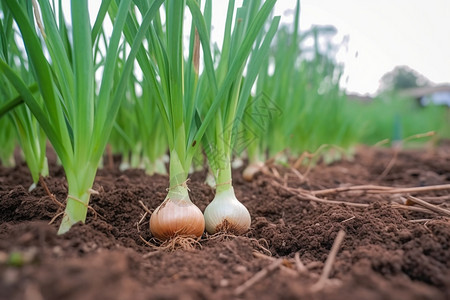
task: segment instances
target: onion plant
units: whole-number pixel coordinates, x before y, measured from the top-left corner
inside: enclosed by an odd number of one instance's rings
[[[269,158],[278,157],[288,154],[295,157],[306,151],[314,152],[325,144],[329,144],[349,149],[356,143],[361,135],[361,128],[357,126],[356,117],[351,115],[350,105],[339,85],[342,69],[334,60],[334,45],[328,44],[326,49],[321,49],[320,39],[334,34],[335,29],[329,26],[321,27],[314,27],[304,32],[299,31],[300,2],[297,1],[293,27],[285,25],[278,30],[274,45],[258,77],[254,97],[249,103],[263,101],[260,105],[249,105],[247,112],[244,116],[248,137],[253,137],[253,141],[248,148],[249,166],[244,172],[244,177],[250,180],[253,174],[263,166],[262,162]],[[313,42],[313,48],[306,47],[308,40]],[[261,116],[255,119],[254,115]]]
[[[299,105],[300,119],[306,123],[300,125],[297,121],[294,126],[290,128],[292,135],[289,142],[289,146],[293,155],[298,155],[305,151],[314,152],[325,144],[335,145],[344,149],[349,149],[354,146],[360,136],[361,130],[356,124],[357,117],[352,114],[348,100],[344,92],[339,85],[342,73],[342,66],[334,61],[335,45],[328,44],[325,50],[319,50],[319,39],[321,34],[325,36],[336,33],[334,28],[324,27],[314,27],[309,31],[305,32],[304,39],[311,35],[314,45],[313,49],[308,53],[306,49],[302,49],[304,57],[295,73],[300,82],[300,90],[296,90],[294,95],[299,99]],[[307,58],[308,54],[312,54],[312,58]]]
[[[167,160],[167,141],[162,120],[157,107],[155,96],[147,82],[144,81],[141,87],[142,89],[142,93],[141,97],[136,97],[135,110],[136,119],[139,125],[139,136],[141,137],[142,149],[142,157],[144,168],[147,174],[167,174],[166,164]]]
[[[121,72],[117,74],[118,60],[123,28],[130,10],[131,0],[120,1],[116,17],[112,19],[113,29],[104,57],[102,80],[96,87],[93,50],[96,41],[111,1],[102,1],[94,24],[91,28],[87,0],[71,0],[71,10],[72,30],[68,29],[61,6],[61,0],[55,8],[48,0],[39,0],[35,5],[34,16],[27,11],[25,6],[14,0],[5,0],[6,5],[18,26],[24,43],[30,66],[42,96],[42,101],[32,93],[20,76],[2,57],[0,61],[0,69],[21,96],[42,127],[62,163],[68,183],[68,194],[66,208],[58,233],[66,233],[76,222],[85,222],[94,178],[114,122],[114,118],[124,96],[137,51],[148,28],[162,1],[154,1],[144,16],[140,27],[131,44],[130,51]],[[40,34],[33,24],[36,18]],[[42,45],[40,38],[44,41]]]
[[[215,233],[221,231],[226,231],[241,234],[249,229],[251,221],[249,212],[236,198],[232,184],[231,161],[235,144],[240,142],[241,121],[253,86],[260,69],[269,52],[271,42],[276,32],[280,18],[276,17],[268,22],[269,26],[268,31],[261,30],[256,41],[253,46],[250,59],[247,65],[245,77],[243,77],[244,65],[236,72],[236,76],[232,84],[227,91],[227,99],[221,105],[215,115],[215,121],[208,127],[204,145],[210,168],[214,176],[216,184],[216,194],[214,199],[206,208],[204,213],[206,224],[206,228],[209,233]],[[221,85],[227,73],[234,64],[236,48],[243,43],[252,27],[250,20],[254,19],[261,7],[261,1],[244,1],[243,6],[238,9],[234,22],[233,32],[231,29],[234,9],[234,2],[230,0],[228,10],[221,55],[216,63],[218,66],[216,72],[217,84]],[[212,90],[213,96],[216,91]]]
[[[140,134],[139,132],[140,128],[136,118],[135,110],[136,106],[136,93],[135,80],[131,76],[126,95],[119,109],[109,141],[109,143],[112,147],[112,152],[121,154],[121,158],[120,170],[123,170],[131,168],[143,168],[142,157],[142,144],[140,140]]]
[[[286,24],[279,29],[269,56],[265,58],[256,83],[255,91],[243,117],[243,121],[246,125],[246,139],[252,141],[247,148],[248,159],[249,163],[243,174],[244,179],[251,180],[254,174],[262,168],[268,151],[270,156],[287,148],[288,129],[295,123],[304,122],[298,117],[300,100],[294,91],[300,89],[302,84],[298,82],[298,78],[294,78],[295,70],[298,64],[300,54],[299,37],[300,5],[299,0],[296,3],[294,22],[291,29]],[[258,101],[263,102],[258,105],[254,105]],[[269,137],[269,129],[271,129]]]
[[[145,80],[139,81],[134,75],[130,81],[127,96],[119,110],[110,140],[114,152],[122,153],[122,158],[121,169],[132,168],[140,168],[145,169],[146,173],[150,175],[157,173],[160,174],[167,174],[164,160],[167,149],[167,142],[161,118],[154,98],[155,96]]]
[[[22,151],[24,159],[31,174],[32,179],[32,183],[28,190],[34,189],[41,176],[44,177],[48,176],[48,165],[46,155],[46,143],[47,139],[45,134],[41,127],[28,108],[27,106],[21,105],[8,113],[5,119],[8,118],[13,126],[15,137],[12,143],[1,144],[2,146],[7,153],[14,149],[15,144],[15,140],[17,140]],[[2,128],[2,132],[4,129],[6,135],[8,131],[8,124],[5,124],[5,129]],[[4,90],[2,94],[0,91],[0,96],[9,93]]]
[[[0,118],[0,143],[3,147],[0,147],[0,164],[5,167],[14,167],[15,165],[14,155],[14,151],[16,147],[16,135],[14,129],[13,124],[9,118]]]
[[[29,189],[35,188],[40,176],[48,176],[48,167],[46,155],[46,137],[42,129],[27,107],[23,105],[20,105],[23,101],[4,74],[0,74],[0,104],[3,104],[1,109],[5,114],[7,108],[9,111],[5,117],[9,118],[16,134],[17,141],[18,141],[23,153],[25,161],[30,171],[33,182]],[[24,83],[30,86],[30,90],[36,92],[36,85],[29,69],[27,68],[28,64],[24,51],[17,45],[16,34],[13,27],[13,18],[8,10],[2,10],[3,13],[0,19],[0,34],[2,47],[0,49],[0,57],[10,68],[15,70],[21,77]],[[14,149],[15,143],[6,143],[1,146],[6,148],[4,151],[9,152]],[[5,124],[5,134],[8,134],[8,124]]]
[[[449,108],[444,106],[432,105],[424,107],[420,107],[415,99],[410,98],[394,93],[388,93],[377,96],[370,102],[364,103],[355,101],[352,103],[353,113],[360,116],[359,126],[365,129],[361,139],[362,143],[373,145],[383,140],[387,139],[393,142],[396,140],[400,141],[408,137],[423,133],[432,131],[436,132],[436,139],[445,138],[450,138]],[[417,139],[410,142],[406,145],[423,142],[427,139]]]
[[[167,137],[170,155],[169,168],[169,186],[167,196],[161,205],[153,212],[150,222],[150,228],[153,235],[162,241],[177,236],[200,237],[204,230],[204,218],[200,211],[190,200],[187,185],[188,173],[205,131],[213,122],[222,104],[227,101],[233,85],[241,80],[241,75],[256,39],[275,2],[274,0],[268,1],[259,9],[255,10],[245,35],[239,43],[231,44],[234,58],[229,67],[223,70],[218,80],[211,52],[209,25],[211,20],[210,9],[213,1],[206,1],[203,14],[198,2],[194,0],[181,1],[167,0],[163,12],[165,19],[165,24],[157,17],[147,35],[148,50],[142,47],[137,59],[146,80],[155,95],[154,99],[160,112]],[[184,46],[183,39],[184,31],[182,27],[187,4],[192,18],[188,48]],[[126,40],[132,40],[136,27],[136,15],[130,14],[125,31]],[[146,0],[136,4],[141,14],[145,13],[148,6]],[[200,43],[203,55],[203,71],[199,69]],[[225,36],[227,43],[231,42],[229,36]],[[187,59],[183,56],[186,49]]]

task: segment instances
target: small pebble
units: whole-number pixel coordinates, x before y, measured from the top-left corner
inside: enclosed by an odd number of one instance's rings
[[[245,266],[239,265],[235,267],[234,270],[238,273],[243,273],[247,272],[247,268]]]
[[[229,286],[229,280],[225,279],[221,279],[219,283],[219,284],[221,287],[225,287]]]

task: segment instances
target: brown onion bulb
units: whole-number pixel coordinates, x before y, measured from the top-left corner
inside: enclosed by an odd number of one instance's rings
[[[167,198],[152,214],[150,220],[150,230],[154,237],[155,237],[159,240],[164,241],[176,236],[195,237],[197,238],[202,236],[205,228],[205,223],[203,215],[199,208],[188,199],[180,200],[174,200]]]

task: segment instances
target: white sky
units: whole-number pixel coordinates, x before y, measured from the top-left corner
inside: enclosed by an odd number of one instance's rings
[[[342,48],[337,57],[339,61],[344,63],[344,75],[341,85],[349,91],[364,94],[373,94],[377,91],[381,77],[398,65],[407,65],[422,74],[434,83],[450,82],[450,0],[301,0],[301,16],[300,24],[301,30],[307,30],[312,24],[323,25],[333,25],[339,30],[334,40],[339,45],[345,36],[349,37],[348,47]],[[213,39],[220,40],[225,20],[228,1],[215,0],[213,4],[213,18],[214,22]],[[278,0],[274,14],[282,16],[282,22],[287,23],[292,22],[293,15],[285,12],[294,9],[296,0]],[[90,8],[98,7],[100,0],[90,0]],[[237,0],[236,7],[243,1]]]
[[[337,57],[345,65],[343,80],[340,84],[349,91],[364,94],[373,94],[377,91],[381,77],[398,65],[407,65],[420,73],[435,83],[450,82],[450,0],[301,0],[300,30],[305,30],[314,25],[333,25],[339,30],[333,41],[340,44],[345,36],[349,36],[348,49],[342,48]],[[286,23],[293,22],[293,14],[283,12],[295,9],[296,0],[278,0],[275,9],[275,15],[282,15],[282,22]],[[223,30],[220,23],[224,23],[228,1],[216,0],[213,5],[218,12],[212,15],[217,22],[216,26],[218,36]],[[237,5],[242,1],[237,1]]]
[[[313,24],[332,24],[339,30],[335,42],[341,42],[344,36],[349,35],[348,50],[342,49],[338,56],[339,60],[345,64],[345,71],[343,86],[349,91],[361,93],[375,93],[379,85],[379,80],[383,75],[398,65],[407,65],[422,74],[434,83],[450,82],[450,0],[327,0],[301,0],[301,29],[307,29]],[[278,9],[283,10],[287,7],[295,5],[295,1],[283,0],[278,0]]]

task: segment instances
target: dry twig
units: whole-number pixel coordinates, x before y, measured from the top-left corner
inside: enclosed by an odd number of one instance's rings
[[[290,169],[295,176],[300,180],[300,183],[307,181],[306,180],[305,176],[301,174],[298,170],[292,167]]]
[[[437,204],[450,200],[450,194],[446,195],[440,196],[425,196],[421,197],[422,199],[423,200],[428,202],[439,203]]]
[[[306,266],[307,269],[310,270],[318,268],[323,267],[323,262],[319,261],[313,261],[309,263]]]
[[[437,213],[445,216],[450,217],[450,211],[446,209],[440,207],[429,203],[418,198],[409,195],[407,196],[406,196],[408,200],[426,208]]]
[[[377,180],[381,180],[382,179],[390,172],[394,165],[398,157],[399,151],[402,149],[399,147],[395,147],[393,156],[384,170],[377,179]]]
[[[432,220],[433,219],[415,219],[413,220],[409,220],[410,223],[417,223],[428,222]]]
[[[65,208],[63,204],[57,200],[55,196],[50,191],[47,185],[43,176],[41,175],[39,175],[39,181],[44,190],[49,197],[58,207],[57,211],[55,215],[49,222],[48,225],[50,225],[54,222],[55,222],[57,218],[64,214],[64,208]],[[62,209],[63,209],[63,211],[59,211]]]
[[[266,255],[260,252],[254,251],[253,254],[254,257],[264,259],[272,262],[277,260],[276,258]],[[280,267],[280,269],[290,275],[295,276],[297,275],[297,272],[286,266],[282,264]]]
[[[341,244],[343,241],[345,236],[345,232],[342,230],[340,230],[337,235],[331,249],[326,261],[321,275],[318,281],[311,287],[311,291],[316,292],[324,288],[329,278],[330,273]]]
[[[142,258],[144,258],[145,259],[153,256],[160,253],[162,251],[157,250],[156,251],[152,251],[147,253],[142,256]]]
[[[146,211],[142,216],[140,220],[137,222],[136,223],[137,231],[140,232],[140,227],[139,227],[142,222],[143,222],[146,217],[148,213]]]
[[[138,201],[140,205],[141,205],[145,212],[146,212],[151,215],[152,213],[147,207],[140,199],[139,201]]]
[[[312,194],[316,196],[321,195],[321,196],[329,194],[352,191],[363,191],[367,193],[374,194],[393,194],[412,193],[416,193],[432,191],[443,190],[450,190],[450,184],[445,184],[441,185],[437,185],[418,187],[412,187],[402,188],[382,186],[370,185],[365,185],[345,187],[341,187],[321,190],[311,191]]]
[[[299,254],[299,252],[296,252],[294,258],[298,273],[300,274],[304,273],[308,273],[308,270],[301,260]]]
[[[50,225],[60,216],[64,214],[64,211],[62,211],[58,213],[49,221],[48,225]]]
[[[411,187],[403,188],[383,186],[373,185],[363,185],[343,187],[334,188],[312,191],[308,191],[301,188],[286,187],[275,180],[271,183],[301,200],[312,201],[326,204],[337,205],[343,204],[349,206],[364,208],[369,207],[369,204],[363,203],[357,203],[325,199],[317,197],[317,195],[325,195],[353,191],[361,191],[370,194],[377,194],[381,195],[386,194],[400,194],[417,193],[441,190],[450,190],[450,184],[437,185],[420,187]],[[400,209],[431,214],[440,214],[446,216],[450,216],[450,211],[414,197],[416,202],[420,202],[424,208],[420,207],[414,207],[395,203],[391,203],[392,208]],[[343,221],[346,222],[354,218],[353,217]],[[448,196],[442,196],[438,198],[445,198]],[[413,197],[408,195],[407,197]]]
[[[364,208],[369,207],[369,204],[362,203],[358,203],[341,201],[331,200],[319,198],[313,195],[304,193],[305,194],[299,194],[299,196],[304,198],[304,199],[322,203],[331,204],[339,204],[337,205],[344,204],[350,206]]]
[[[380,141],[374,144],[373,143],[373,147],[380,147],[389,143],[390,141],[390,139],[384,139]]]
[[[397,146],[394,146],[394,154],[393,156],[384,170],[377,179],[380,180],[386,176],[390,171],[393,167],[398,157],[398,155],[401,149],[402,149],[401,145],[405,142],[413,139],[417,139],[425,137],[429,137],[435,135],[435,131],[429,131],[431,132],[422,133],[413,135],[401,140]]]
[[[246,290],[265,277],[278,268],[279,268],[283,261],[282,259],[277,259],[265,268],[261,270],[248,280],[234,290],[234,295],[236,296],[240,295],[246,291]]]
[[[345,223],[356,218],[356,216],[352,216],[352,217],[346,219],[342,221],[341,222],[341,223]]]
[[[41,174],[39,177],[39,181],[41,185],[44,189],[46,193],[52,201],[60,207],[64,209],[64,205],[56,199],[56,198],[50,191],[47,185],[43,176]]]
[[[433,211],[425,208],[409,206],[400,204],[397,204],[395,203],[390,206],[393,208],[407,210],[411,211],[424,213],[431,214],[435,215],[437,213]]]
[[[270,170],[275,177],[282,181],[281,175],[280,175],[278,171],[275,167],[271,167]]]
[[[140,232],[140,228],[139,227],[145,219],[147,215],[151,215],[151,212],[144,203],[140,200],[139,199],[139,204],[141,205],[144,210],[145,211],[140,220],[136,223],[137,231]]]
[[[301,166],[303,162],[306,158],[310,159],[309,164],[308,162],[307,170],[305,173],[305,174],[309,173],[310,168],[312,159],[316,157],[321,151],[327,147],[331,146],[327,144],[322,144],[315,152],[311,153],[307,151],[304,151],[296,161],[293,166],[296,170],[297,169]]]
[[[421,133],[410,136],[403,139],[403,142],[409,141],[410,140],[417,139],[421,138],[434,136],[437,133],[434,131],[428,131],[430,132]]]
[[[300,192],[299,189],[292,188],[288,187],[285,187],[277,182],[273,182],[273,184],[281,188],[292,195],[302,200],[313,201],[328,204],[340,205],[343,204],[356,207],[365,208],[369,206],[369,204],[359,203],[348,202],[340,201],[330,200],[319,198],[314,195],[310,194],[306,191]]]

